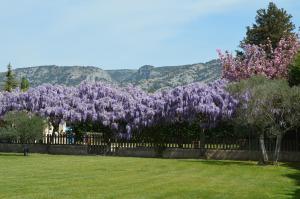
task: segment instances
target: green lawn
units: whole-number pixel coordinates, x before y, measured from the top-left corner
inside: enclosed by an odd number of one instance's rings
[[[92,198],[193,198],[213,198],[228,199],[236,198],[240,199],[245,198],[253,198],[258,199],[263,198],[300,198],[300,175],[299,164],[282,164],[279,166],[257,166],[255,162],[221,161],[191,160],[161,159],[133,158],[90,156],[68,156],[44,155],[32,154],[28,157],[14,154],[0,154],[0,199],[13,198],[25,199],[30,198],[44,199],[47,198],[57,199],[61,198],[66,199],[81,198],[85,199]]]

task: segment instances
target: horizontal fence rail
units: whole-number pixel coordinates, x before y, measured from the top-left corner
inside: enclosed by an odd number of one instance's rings
[[[85,135],[81,136],[71,135],[47,135],[38,140],[27,140],[25,144],[36,144],[59,145],[89,145],[91,153],[97,153],[114,152],[118,149],[123,148],[163,148],[161,149],[170,148],[195,149],[229,150],[239,150],[260,151],[259,139],[255,138],[218,138],[194,139],[196,138],[190,139],[185,138],[183,139],[172,139],[161,141],[154,141],[148,138],[143,138],[135,137],[127,140],[118,138],[108,138],[100,134],[93,134],[91,135]],[[281,151],[300,151],[299,140],[297,139],[292,139],[288,138],[282,140]],[[269,139],[265,139],[265,144],[267,151],[274,151],[276,143],[276,139],[267,138]],[[0,138],[0,143],[18,143],[22,144],[21,140],[1,140]]]

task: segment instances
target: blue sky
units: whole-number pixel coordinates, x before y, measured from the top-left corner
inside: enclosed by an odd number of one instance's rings
[[[11,62],[14,68],[41,65],[90,65],[100,67],[104,69],[137,68],[146,64],[157,66],[175,65],[205,62],[217,57],[216,48],[234,51],[245,34],[245,27],[253,23],[257,9],[266,7],[269,1],[259,0],[133,0],[0,0],[0,22],[1,26],[0,37],[0,71],[5,71],[7,63]],[[293,22],[300,27],[300,0],[279,0],[274,2],[279,6],[285,8],[293,17]]]

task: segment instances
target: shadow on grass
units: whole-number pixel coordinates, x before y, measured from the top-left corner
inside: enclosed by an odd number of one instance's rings
[[[238,161],[222,160],[187,160],[181,159],[177,161],[192,162],[197,162],[203,164],[214,166],[253,166],[257,165],[257,162],[245,161]]]
[[[0,156],[23,156],[23,153],[0,153]]]
[[[297,163],[285,163],[281,166],[284,166],[294,170],[296,172],[287,174],[285,176],[293,180],[294,180],[295,184],[296,184],[297,188],[294,192],[294,193],[289,195],[291,198],[298,199],[300,198],[300,164],[299,162]]]

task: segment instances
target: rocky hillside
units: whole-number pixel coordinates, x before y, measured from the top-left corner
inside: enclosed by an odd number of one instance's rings
[[[176,66],[172,66],[156,67],[148,65],[143,66],[137,70],[126,69],[116,70],[102,70],[101,68],[89,66],[57,66],[53,65],[45,66],[40,66],[16,69],[14,72],[18,80],[25,76],[30,82],[32,87],[45,83],[57,84],[62,85],[72,86],[80,84],[83,81],[91,81],[89,82],[102,81],[107,82],[123,86],[123,85],[132,84],[136,86],[139,86],[144,89],[152,92],[156,90],[168,88],[186,84],[198,81],[203,82],[208,82],[219,78],[221,74],[221,70],[220,63],[216,60],[214,60],[209,62],[196,64]],[[0,83],[3,84],[5,77],[5,73],[0,73]]]
[[[138,71],[133,74],[127,79],[124,81],[127,83],[131,83],[134,85],[138,85],[142,88],[149,91],[153,91],[161,89],[183,85],[197,81],[202,82],[208,82],[216,79],[220,77],[221,73],[221,69],[219,61],[212,61],[207,63],[203,64],[202,63],[196,64],[176,66],[154,67],[155,66],[145,65],[138,69]]]

